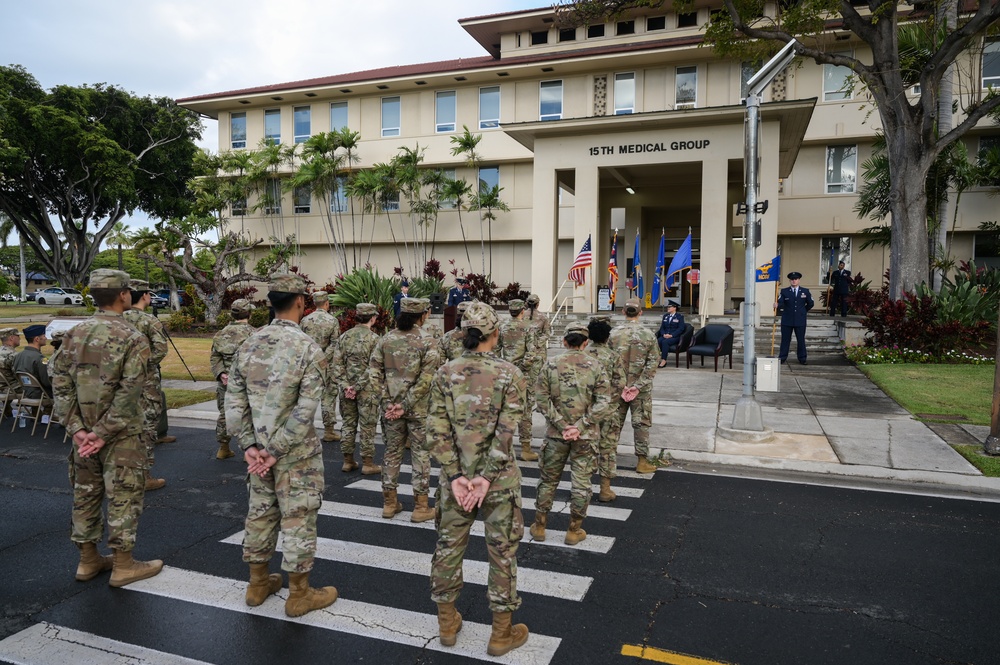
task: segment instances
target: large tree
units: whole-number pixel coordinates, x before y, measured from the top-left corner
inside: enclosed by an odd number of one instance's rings
[[[185,184],[192,174],[192,161],[202,126],[197,116],[166,98],[138,97],[112,85],[58,86],[46,92],[22,66],[0,67],[0,210],[12,220],[27,244],[61,285],[70,286],[84,281],[93,260],[116,223],[137,209],[161,220],[185,215],[190,201]]]
[[[953,24],[947,23],[945,6],[958,0],[931,0],[910,5],[874,0],[868,2],[825,0],[804,0],[774,3],[774,12],[766,15],[761,0],[723,0],[725,11],[714,13],[705,38],[720,55],[752,60],[764,59],[784,43],[798,39],[797,53],[818,63],[847,67],[872,98],[882,124],[891,177],[890,188],[892,237],[890,251],[890,294],[894,299],[928,279],[927,207],[926,180],[937,156],[982,120],[1000,109],[1000,94],[994,90],[980,94],[979,85],[960,102],[962,115],[947,131],[939,131],[937,120],[940,83],[947,70],[966,54],[977,58],[985,35],[1000,21],[1000,2],[996,0],[961,5],[965,10]],[[657,7],[665,0],[581,0],[562,3],[562,20],[583,23],[600,21],[638,7]],[[933,35],[931,47],[924,53],[901,52],[898,36],[901,22],[922,25]],[[845,54],[829,47],[829,30],[847,30],[871,49],[871,63]],[[691,0],[680,0],[673,3],[682,10],[692,5]],[[909,94],[914,84],[919,85],[920,95]]]

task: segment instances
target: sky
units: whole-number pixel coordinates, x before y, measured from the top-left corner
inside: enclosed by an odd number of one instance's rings
[[[461,18],[550,6],[553,0],[379,0],[318,2],[301,0],[97,0],[36,0],[4,3],[1,13],[5,30],[0,43],[0,64],[22,64],[44,87],[101,83],[113,84],[137,94],[177,98],[390,66],[486,55],[481,46],[456,23]],[[212,151],[218,150],[216,122],[207,121],[201,144]],[[126,222],[131,226],[146,226],[146,217],[140,213]]]

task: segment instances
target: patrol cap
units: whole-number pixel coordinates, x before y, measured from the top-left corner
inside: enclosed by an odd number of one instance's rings
[[[231,312],[235,314],[249,314],[252,309],[252,305],[250,301],[246,299],[236,299],[231,305]]]
[[[564,338],[574,334],[577,334],[589,339],[589,329],[585,324],[579,321],[572,321],[565,326]]]
[[[418,298],[403,298],[400,302],[400,306],[401,312],[413,314],[422,314],[428,308],[429,302],[424,299]]]
[[[8,327],[0,329],[0,339],[15,335],[21,335],[17,328]]]
[[[787,278],[791,280],[796,279],[801,279],[802,275],[800,272],[794,271],[789,273],[788,272]]]
[[[147,292],[150,290],[148,281],[139,279],[130,279],[129,287],[131,291],[142,292]]]
[[[26,327],[23,332],[26,340],[30,340],[38,336],[45,335],[46,329],[45,325],[36,324]]]
[[[463,330],[472,329],[476,329],[485,337],[491,334],[499,328],[499,320],[496,311],[490,306],[481,302],[472,302],[463,317],[462,326]]]
[[[590,321],[610,324],[612,320],[611,315],[605,314],[597,314],[590,317]]]
[[[358,303],[355,308],[358,315],[367,316],[373,316],[377,314],[378,310],[375,304],[369,303]]]
[[[91,272],[88,286],[91,290],[97,288],[104,289],[130,289],[130,278],[128,272],[111,269],[98,269]]]
[[[457,304],[457,312],[462,315],[464,315],[471,303],[470,301],[463,301]]]
[[[532,307],[537,306],[540,302],[540,297],[536,294],[532,293],[527,297],[526,301],[527,305]]]
[[[293,294],[306,294],[306,284],[303,278],[297,275],[286,273],[276,273],[271,276],[268,287],[269,291],[273,292]]]
[[[508,302],[509,311],[514,312],[520,312],[525,308],[525,304],[524,300],[518,299],[513,299]]]
[[[63,339],[67,331],[65,329],[61,329],[54,332],[50,338],[49,338],[51,342],[61,342]]]
[[[637,298],[632,298],[627,300],[624,306],[624,311],[638,313],[642,310],[642,305],[641,301]]]
[[[314,302],[318,302],[324,299],[328,299],[328,293],[324,291],[314,291],[312,294]]]

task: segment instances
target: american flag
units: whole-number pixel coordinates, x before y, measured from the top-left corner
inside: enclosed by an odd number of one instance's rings
[[[582,286],[585,282],[585,270],[592,266],[591,236],[589,236],[578,254],[569,272],[568,279],[574,281],[577,286]]]
[[[617,262],[617,231],[616,229],[611,249],[608,267],[609,278],[610,296],[609,300],[612,306],[615,304],[617,283],[619,280],[619,276]]]

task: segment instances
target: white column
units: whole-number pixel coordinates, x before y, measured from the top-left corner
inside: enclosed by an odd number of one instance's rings
[[[599,234],[599,181],[598,168],[595,166],[577,167],[575,180],[576,204],[573,255],[574,259],[589,235],[591,239],[592,254],[595,258],[593,267],[588,272],[586,284],[573,290],[573,296],[584,296],[573,300],[573,310],[579,312],[596,312],[596,286],[599,280],[596,260],[597,246],[601,241]]]
[[[728,164],[726,158],[713,158],[702,163],[702,191],[701,214],[699,312],[703,315],[720,315],[724,313],[725,283],[726,276],[725,269],[726,243],[730,241],[730,222],[728,211],[726,192],[728,173]]]
[[[558,284],[556,280],[558,237],[558,203],[556,174],[552,168],[543,165],[536,161],[534,165],[533,183],[532,247],[531,291],[539,295],[542,310],[547,309],[554,296]]]

